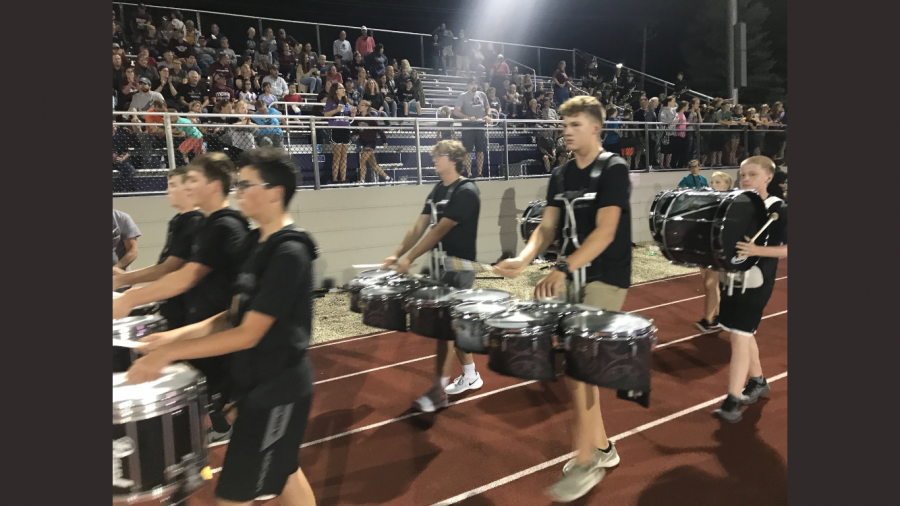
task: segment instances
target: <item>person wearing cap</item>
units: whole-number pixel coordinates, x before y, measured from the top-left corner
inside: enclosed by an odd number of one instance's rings
[[[462,142],[467,154],[475,150],[477,167],[476,175],[480,177],[484,161],[484,156],[487,149],[487,133],[484,127],[484,123],[490,124],[492,120],[491,115],[491,109],[486,93],[477,90],[477,79],[472,77],[468,79],[466,92],[462,93],[457,97],[453,113],[454,117],[469,120],[462,123]],[[464,163],[467,176],[471,176],[471,156],[465,156]]]
[[[375,43],[373,37],[370,36],[366,27],[362,25],[360,35],[356,41],[355,50],[365,57],[374,51],[375,47]]]
[[[333,42],[333,56],[340,56],[343,60],[348,62],[353,59],[353,49],[349,41],[346,40],[347,33],[343,30],[339,32],[339,37]]]
[[[158,101],[165,103],[164,97],[159,93],[151,90],[152,83],[150,79],[146,77],[141,77],[139,80],[139,91],[132,96],[131,104],[130,107],[138,111],[145,111],[149,109],[154,102]]]

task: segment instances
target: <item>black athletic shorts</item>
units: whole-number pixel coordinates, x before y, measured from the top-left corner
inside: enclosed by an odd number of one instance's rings
[[[347,129],[339,129],[335,128],[330,130],[331,132],[331,144],[338,144],[345,145],[350,143],[351,132]]]
[[[252,501],[260,496],[280,495],[289,477],[299,469],[299,448],[302,443],[311,405],[312,392],[292,403],[268,409],[250,409],[239,406],[231,439],[226,452],[216,491],[217,498],[237,502]]]
[[[467,153],[468,152],[472,152],[474,147],[474,152],[485,152],[487,149],[487,133],[483,123],[475,122],[464,122],[462,126],[465,128],[462,132],[462,143]]]
[[[723,285],[720,297],[719,322],[726,331],[742,334],[754,335],[760,323],[766,306],[774,288],[774,282],[758,288],[750,289],[741,294],[739,286],[734,288],[732,296],[727,296],[727,287]]]

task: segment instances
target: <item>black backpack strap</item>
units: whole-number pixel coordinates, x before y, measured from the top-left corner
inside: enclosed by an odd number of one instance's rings
[[[565,170],[565,165],[555,167],[552,172],[552,176],[555,177],[556,187],[556,195],[565,194],[564,174]]]
[[[623,159],[614,153],[606,151],[602,151],[597,160],[600,163],[596,164],[591,170],[590,181],[588,186],[587,193],[595,193],[599,190],[600,178],[601,174],[607,167],[618,163],[625,164],[624,159]]]

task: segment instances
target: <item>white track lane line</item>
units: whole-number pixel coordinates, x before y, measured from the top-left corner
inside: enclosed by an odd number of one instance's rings
[[[446,506],[460,502],[501,486],[543,470],[563,463],[576,456],[574,451],[546,462],[537,465],[450,498],[433,504],[432,506]],[[719,403],[726,397],[723,395],[637,427],[633,429],[608,438],[614,442],[645,431],[678,418]],[[788,372],[784,372],[766,380],[771,383],[787,377]]]
[[[697,296],[679,300],[648,307],[634,310],[627,312],[639,312],[675,304],[688,301],[693,300],[699,299],[705,297],[705,294]],[[785,277],[776,278],[775,281],[783,280],[788,278],[788,276],[783,276]]]
[[[423,414],[418,412],[413,412],[391,419],[337,434],[303,444],[300,449],[310,446],[379,427]],[[514,384],[497,390],[479,394],[449,403],[448,407],[468,402],[516,388],[522,387],[538,382],[532,380]],[[687,341],[698,337],[712,334],[703,334],[701,333],[658,345],[656,348],[659,349],[674,344]],[[230,440],[225,440],[208,445],[209,449],[227,444]],[[763,320],[784,314],[788,312],[788,310],[764,316]]]
[[[396,331],[383,331],[385,332],[380,332],[369,335],[354,338],[340,339],[328,342],[315,344],[309,346],[309,349],[312,349],[341,344],[343,343],[367,339],[391,333]]]
[[[383,366],[361,371],[340,376],[322,380],[316,381],[312,384],[317,385],[351,377],[389,368],[390,368],[407,364],[436,357],[434,353],[433,355],[426,356],[409,360]]]

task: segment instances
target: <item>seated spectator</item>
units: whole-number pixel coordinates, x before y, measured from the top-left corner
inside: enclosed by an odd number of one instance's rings
[[[415,91],[411,80],[405,81],[405,86],[398,91],[398,100],[402,106],[402,117],[409,117],[411,112],[418,117],[421,105],[419,101],[417,100]]]
[[[311,62],[309,54],[304,51],[300,56],[300,62],[296,70],[297,81],[304,92],[313,93],[318,93],[323,89],[322,81],[319,76],[319,71]]]
[[[279,99],[288,93],[288,86],[286,81],[280,76],[276,67],[270,67],[267,75],[263,80],[263,85],[264,91],[266,84],[270,85],[270,90],[272,95]]]
[[[281,45],[282,49],[279,55],[278,66],[278,71],[287,79],[293,80],[296,70],[297,55],[294,54],[289,43],[285,42]]]
[[[356,77],[357,82],[361,83],[365,83],[370,77],[366,69],[364,68],[359,68]]]
[[[350,72],[349,68],[343,65],[343,58],[339,55],[335,55],[333,67],[342,77],[342,82],[346,81],[351,78],[352,74]]]
[[[154,91],[161,94],[166,102],[167,108],[173,109],[179,107],[178,95],[179,95],[176,85],[169,77],[169,71],[167,68],[163,68],[159,73],[159,85]]]
[[[506,94],[506,109],[507,117],[514,118],[518,117],[520,108],[522,103],[521,98],[516,89],[516,84],[510,84]]]
[[[397,117],[397,99],[395,86],[390,86],[388,82],[388,78],[387,74],[383,74],[378,78],[379,88],[380,90],[385,102],[385,107],[390,117]],[[392,79],[390,83],[393,83]]]
[[[231,64],[228,55],[224,53],[220,53],[218,61],[210,65],[208,69],[208,75],[213,83],[219,75],[223,76],[227,85],[233,85],[235,76],[235,71]]]
[[[364,58],[374,51],[375,46],[374,39],[368,33],[367,27],[363,26],[360,31],[360,35],[357,39],[355,45],[355,50],[361,54]]]
[[[244,42],[243,49],[241,54],[245,57],[249,58],[252,61],[254,58],[256,53],[259,48],[258,40],[256,36],[256,31],[254,27],[248,28],[246,37]]]
[[[195,54],[198,61],[198,65],[202,71],[206,71],[218,59],[218,51],[214,48],[208,46],[208,38],[201,36],[198,41],[198,45],[195,49]]]
[[[287,35],[286,30],[282,28],[278,32],[275,39],[277,48],[282,48],[286,42],[293,53],[293,48],[299,44],[297,40],[293,36]],[[299,52],[294,54],[299,54]]]
[[[219,49],[221,46],[221,40],[226,37],[220,33],[220,29],[217,24],[213,23],[210,27],[209,34],[207,38],[208,46],[214,49]]]
[[[525,74],[522,79],[522,83],[521,87],[516,88],[521,92],[523,104],[529,104],[531,100],[535,98],[534,93],[534,85],[531,74]]]
[[[253,117],[253,122],[261,126],[266,126],[257,130],[256,137],[256,143],[261,147],[267,146],[278,147],[283,147],[282,129],[277,127],[280,123],[278,118],[269,118]],[[280,113],[275,109],[269,106],[261,97],[257,102],[256,107],[256,112],[257,116],[264,115],[280,116]]]
[[[123,65],[121,56],[115,53],[112,57],[112,62],[113,78],[112,83],[114,89],[119,89],[125,82],[125,74],[127,66]]]
[[[309,55],[311,65],[316,66],[319,60],[319,56],[312,50],[312,46],[310,42],[304,44],[303,50]]]
[[[224,75],[218,74],[215,79],[215,84],[210,88],[209,95],[210,99],[213,103],[226,100],[232,100],[236,97],[233,89],[227,86]]]
[[[178,149],[189,162],[195,155],[203,153],[203,135],[197,127],[193,126],[176,126],[176,130],[183,132],[185,139],[179,144]],[[179,117],[174,122],[179,125],[192,125],[200,123],[200,119],[196,117],[191,118]],[[190,104],[190,112],[198,114],[201,110],[201,103],[196,101]],[[188,156],[193,152],[193,156]],[[176,112],[173,108],[172,112]]]
[[[469,47],[469,54],[470,70],[476,72],[476,75],[480,75],[486,71],[484,63],[485,61],[485,56],[481,49],[480,43],[470,41]]]
[[[388,114],[385,110],[386,107],[384,97],[378,84],[374,79],[368,79],[365,83],[364,93],[363,91],[362,99],[370,102],[372,110],[376,112],[379,116],[388,117]]]
[[[183,32],[185,29],[183,14],[177,10],[172,10],[170,16],[173,31],[181,30]]]
[[[159,93],[151,90],[151,83],[149,79],[145,78],[140,78],[138,86],[138,92],[131,94],[130,108],[140,111],[147,111],[154,103],[159,102],[165,105],[165,98]],[[133,69],[128,69],[128,71],[133,73]]]
[[[194,71],[188,74],[188,82],[181,85],[174,84],[178,90],[178,109],[182,111],[188,111],[192,102],[197,101],[201,103],[201,109],[207,109],[210,103],[210,97],[209,88],[204,80],[202,81],[200,75]]]
[[[401,90],[405,87],[405,82],[410,79],[411,73],[412,70],[408,60],[404,59],[399,62],[399,68],[397,72],[395,72],[395,78],[397,82],[398,86]]]
[[[202,72],[198,64],[195,56],[191,54],[184,62],[183,68],[188,74],[192,71],[196,71],[198,73],[202,73]]]
[[[240,151],[254,149],[257,147],[255,134],[256,130],[247,126],[257,124],[250,115],[241,118],[235,117],[227,118],[226,121],[234,126],[226,129],[221,138],[225,143]],[[248,104],[245,102],[238,102],[234,107],[234,113],[244,115],[249,114]],[[223,113],[227,112],[223,107]]]
[[[297,84],[290,84],[288,87],[288,92],[282,99],[283,102],[296,103],[303,103],[304,101],[301,95],[297,93]],[[287,107],[287,111],[289,115],[302,115],[302,109],[298,106],[292,105]]]
[[[395,77],[396,76],[397,76],[399,72],[400,69],[398,60],[395,58],[390,59],[390,63],[389,67],[393,69]]]
[[[192,45],[196,45],[197,40],[200,36],[199,30],[195,29],[194,24],[192,20],[186,20],[185,23],[185,30],[184,35],[187,42]]]
[[[170,79],[174,80],[177,86],[188,81],[188,74],[186,70],[182,68],[183,60],[176,58],[173,62],[170,71]]]
[[[345,89],[345,93],[351,105],[357,107],[359,106],[361,100],[361,96],[360,91],[357,87],[355,83],[352,79],[349,79],[344,82]]]
[[[126,48],[130,46],[130,45],[126,43],[125,37],[123,33],[117,30],[117,26],[114,21],[112,28],[112,41],[113,47]]]
[[[270,82],[264,82],[262,86],[262,92],[257,100],[257,103],[261,101],[265,103],[267,108],[273,106],[271,105],[279,99],[272,91],[272,86]]]
[[[252,91],[257,94],[261,92],[261,88],[258,75],[247,65],[245,65],[240,67],[239,71],[239,75],[235,80],[235,86],[239,86],[241,90],[245,89],[245,83],[250,83]]]
[[[266,28],[263,37],[261,38],[259,47],[258,51],[271,54],[277,51],[278,47],[273,28]]]
[[[323,74],[327,72],[329,66],[327,62],[326,56],[323,54],[319,56],[316,64],[319,71]]]
[[[163,16],[158,27],[158,31],[161,42],[164,47],[167,46],[169,41],[172,37],[173,33],[173,28],[171,20],[167,17]]]
[[[339,73],[337,71],[334,65],[330,65],[327,69],[325,79],[328,82],[343,84],[343,76]]]
[[[537,120],[541,119],[540,110],[539,111],[537,100],[532,98],[528,103],[528,107],[524,115],[524,119],[531,120]]]
[[[325,103],[327,96],[330,91],[331,87],[337,83],[326,81],[322,91],[317,94],[316,102],[321,103]]]
[[[388,61],[388,59],[384,54],[383,44],[379,44],[375,46],[374,51],[369,54],[365,57],[366,65],[369,74],[377,78],[385,74]]]
[[[259,47],[255,52],[252,61],[253,67],[262,72],[270,66],[274,65],[277,61],[277,55],[272,51],[266,51],[270,46],[266,43],[261,43]]]
[[[222,37],[220,41],[220,48],[217,54],[227,54],[229,57],[229,62],[232,66],[237,64],[237,57],[234,50],[230,48],[230,43],[228,37]]]
[[[175,57],[183,59],[192,54],[193,54],[193,45],[186,40],[184,32],[181,28],[174,31],[174,37],[168,42],[168,49],[174,53]]]
[[[499,112],[504,110],[501,104],[500,100],[496,95],[496,89],[490,86],[487,90],[486,95],[488,98],[488,102],[492,110],[495,110]],[[502,113],[503,117],[505,117],[505,113]]]
[[[423,84],[420,78],[419,79],[418,70],[412,69],[410,73],[409,81],[413,83],[413,87],[415,99],[419,103],[421,107],[425,107],[425,96]]]
[[[252,82],[250,79],[242,80],[243,87],[240,93],[238,98],[239,100],[248,104],[248,110],[255,112],[255,104],[258,99],[258,94],[254,90]]]
[[[163,61],[158,62],[157,69],[165,67],[171,70],[174,66],[174,62],[175,58],[173,51],[166,50],[163,54]]]
[[[362,56],[359,52],[353,52],[353,59],[348,61],[350,62],[347,65],[351,76],[355,76],[358,78],[359,73],[360,69],[365,70],[365,63]]]

